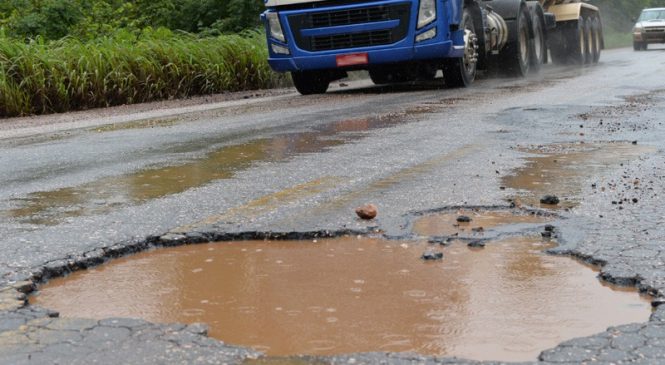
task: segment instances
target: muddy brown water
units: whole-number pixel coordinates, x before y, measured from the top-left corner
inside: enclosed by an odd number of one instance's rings
[[[210,324],[210,335],[231,344],[251,346],[273,356],[300,354],[319,355],[374,351],[411,352],[433,355],[451,355],[480,360],[535,360],[540,352],[565,340],[604,331],[608,326],[646,321],[651,313],[649,301],[633,291],[615,290],[598,282],[595,271],[569,258],[548,256],[541,251],[552,246],[538,238],[512,238],[490,244],[483,251],[472,251],[462,244],[444,248],[444,261],[424,262],[419,258],[428,244],[353,237],[317,241],[241,242],[207,244],[155,250],[116,260],[103,266],[49,282],[30,298],[31,303],[57,310],[64,317],[135,317],[157,322],[204,322]]]
[[[542,146],[538,148],[524,149],[525,152],[537,154],[539,156],[529,157],[525,166],[516,170],[514,174],[504,177],[502,181],[503,185],[509,188],[519,190],[518,200],[531,206],[541,206],[545,208],[572,208],[579,205],[585,182],[593,177],[613,168],[619,168],[623,163],[627,163],[642,156],[656,151],[655,147],[625,143],[599,143],[597,144],[563,144]],[[557,206],[545,205],[540,204],[540,197],[553,194],[558,196],[562,202]]]
[[[485,232],[501,226],[520,224],[533,224],[544,223],[552,220],[554,218],[546,216],[526,213],[522,214],[516,214],[510,211],[500,211],[460,210],[456,212],[444,212],[437,214],[427,215],[419,218],[414,222],[413,231],[419,235],[428,236],[445,236],[449,237],[453,236],[466,237],[482,237]],[[457,223],[457,218],[463,215],[472,218],[470,222]]]

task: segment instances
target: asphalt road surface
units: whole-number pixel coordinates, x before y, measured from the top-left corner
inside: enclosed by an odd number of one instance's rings
[[[257,354],[253,350],[230,346],[206,337],[202,326],[160,325],[134,320],[93,321],[55,318],[54,312],[24,304],[25,294],[38,282],[152,246],[240,238],[336,236],[343,233],[378,234],[390,238],[413,238],[412,219],[426,212],[467,208],[517,208],[550,212],[557,215],[558,253],[574,256],[603,267],[599,276],[612,283],[639,288],[659,304],[665,293],[665,207],[665,49],[640,52],[623,49],[604,52],[599,66],[580,68],[547,67],[526,79],[481,79],[468,89],[447,90],[437,83],[377,87],[365,80],[334,84],[327,95],[302,97],[289,90],[242,94],[53,116],[0,121],[0,289],[0,346],[0,363],[238,363]],[[541,353],[541,363],[619,362],[658,363],[665,360],[665,305],[646,323],[617,327],[591,337],[573,340]],[[316,359],[336,363],[450,363],[458,360],[374,353]],[[529,181],[529,167],[538,166],[537,156],[573,153],[579,158],[555,168],[546,181]],[[370,222],[355,217],[354,207],[370,202],[378,206],[380,216]],[[558,208],[540,205],[539,198],[552,193],[562,200]]]

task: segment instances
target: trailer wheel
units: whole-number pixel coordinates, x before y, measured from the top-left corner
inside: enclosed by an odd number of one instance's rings
[[[529,13],[527,7],[522,7],[519,12],[515,20],[517,23],[517,35],[516,40],[508,44],[500,54],[499,65],[508,76],[525,77],[529,71],[531,55],[531,34]]]
[[[584,64],[590,64],[593,62],[594,54],[593,36],[592,23],[592,18],[584,18],[584,40],[585,44],[584,53]]]
[[[446,58],[443,62],[443,73],[445,84],[449,88],[458,87],[464,87],[468,86],[475,80],[477,69],[478,54],[477,52],[478,46],[474,23],[469,9],[464,8],[460,29],[464,29],[464,56],[461,58]]]
[[[599,17],[593,16],[591,25],[592,31],[592,40],[591,44],[592,56],[592,61],[594,64],[598,63],[601,55],[602,49],[602,33],[600,21]]]
[[[542,65],[547,62],[547,50],[545,33],[544,28],[544,16],[541,5],[537,2],[530,2],[528,3],[530,10],[532,27],[533,39],[531,43],[530,62],[532,72],[533,71],[539,71]]]
[[[568,50],[569,48],[568,57],[569,63],[580,65],[586,63],[587,49],[587,45],[585,27],[585,20],[581,16],[578,20],[573,22],[570,27],[566,29],[566,40]]]
[[[298,92],[303,95],[322,94],[326,92],[329,86],[331,79],[329,74],[324,71],[301,71],[299,72],[291,72],[293,83]]]

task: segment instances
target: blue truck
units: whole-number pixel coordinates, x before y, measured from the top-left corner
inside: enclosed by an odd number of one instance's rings
[[[331,82],[346,77],[348,71],[367,70],[375,85],[423,80],[434,80],[439,70],[443,73],[443,81],[447,87],[464,87],[471,84],[479,71],[491,71],[514,76],[525,76],[551,60],[556,63],[585,65],[597,63],[604,45],[600,9],[579,0],[542,0],[536,1],[514,0],[265,0],[266,10],[261,17],[265,25],[269,52],[269,63],[276,72],[290,72],[295,87],[303,95],[325,93]]]

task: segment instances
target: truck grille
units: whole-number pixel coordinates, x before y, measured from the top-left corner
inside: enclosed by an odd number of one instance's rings
[[[328,36],[311,37],[311,47],[313,51],[319,51],[339,49],[361,47],[389,44],[391,43],[391,30],[383,30],[379,31],[336,35]]]
[[[665,28],[645,28],[646,32],[649,33],[660,33],[665,32]]]
[[[297,46],[301,49],[309,51],[323,51],[390,44],[404,39],[408,32],[410,9],[410,3],[402,3],[394,5],[383,5],[360,8],[330,11],[316,11],[290,16],[288,18],[290,28],[293,33]],[[399,26],[391,29],[385,29],[370,31],[329,35],[303,36],[300,32],[305,29],[313,29],[379,22],[399,19]]]
[[[375,22],[379,21],[390,20],[390,12],[388,8],[384,7],[371,7],[373,8],[354,9],[341,11],[318,13],[314,13],[310,16],[312,28],[316,28],[363,23]]]

